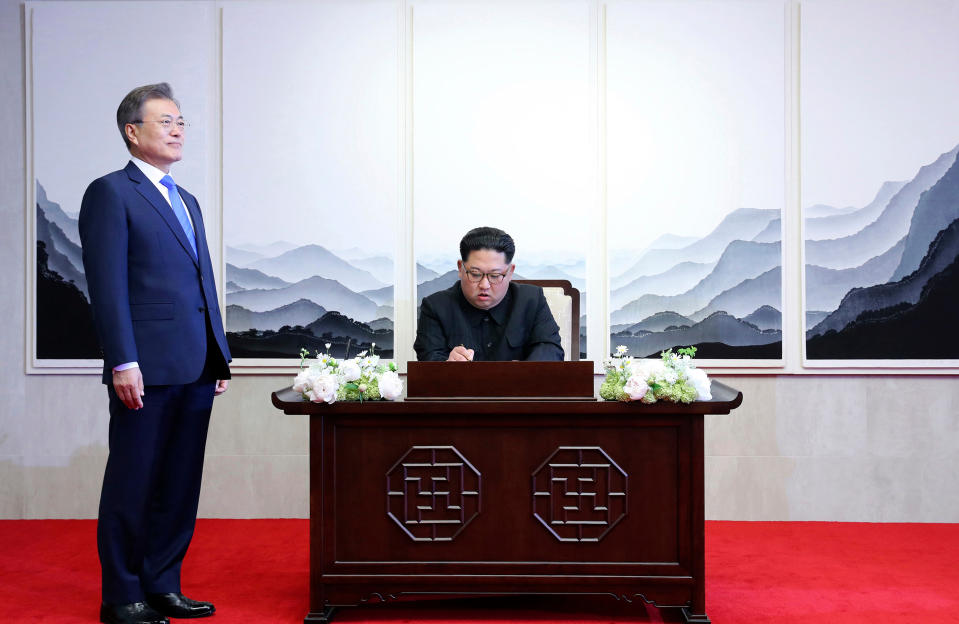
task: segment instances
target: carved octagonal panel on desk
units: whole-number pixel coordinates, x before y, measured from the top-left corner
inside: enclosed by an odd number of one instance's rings
[[[413,541],[452,541],[479,513],[481,501],[481,474],[453,446],[414,446],[387,471],[387,501],[388,515]]]
[[[532,478],[533,500],[533,515],[545,528],[561,542],[598,542],[628,514],[628,476],[600,447],[560,447],[534,471]]]
[[[691,482],[679,456],[689,447],[688,431],[676,421],[556,418],[545,428],[542,419],[518,413],[473,417],[461,414],[398,419],[355,415],[333,419],[327,426],[328,456],[336,483],[328,518],[336,520],[325,527],[326,572],[341,574],[405,574],[415,570],[443,575],[484,574],[505,564],[516,574],[531,573],[545,562],[554,574],[674,574],[687,566],[688,556],[678,537],[688,530],[683,500]]]

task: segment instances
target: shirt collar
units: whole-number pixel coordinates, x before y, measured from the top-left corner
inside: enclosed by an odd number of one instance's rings
[[[144,174],[155,186],[160,186],[160,181],[164,176],[168,174],[154,166],[138,158],[131,156],[130,159]]]
[[[478,326],[482,321],[482,319],[488,315],[497,325],[504,325],[508,317],[513,287],[510,283],[507,292],[502,301],[494,307],[488,310],[482,310],[471,305],[462,292],[461,284],[458,281],[454,286],[459,296],[459,302],[469,322],[473,326]]]

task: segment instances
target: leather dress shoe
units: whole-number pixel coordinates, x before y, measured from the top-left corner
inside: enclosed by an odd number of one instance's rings
[[[129,604],[115,605],[101,604],[100,615],[100,622],[107,624],[169,624],[168,618],[156,611],[143,601]]]
[[[168,617],[185,619],[207,617],[215,614],[215,608],[212,603],[193,600],[186,597],[181,593],[166,593],[164,594],[147,594],[147,602],[152,608]]]

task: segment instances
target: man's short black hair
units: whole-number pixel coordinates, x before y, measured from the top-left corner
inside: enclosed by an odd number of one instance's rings
[[[465,262],[472,251],[487,249],[505,254],[507,264],[511,263],[515,250],[515,245],[512,237],[502,230],[491,227],[479,227],[471,230],[461,239],[460,246],[461,259]]]

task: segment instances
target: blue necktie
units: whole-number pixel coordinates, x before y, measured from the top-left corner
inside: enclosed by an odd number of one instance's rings
[[[171,206],[191,246],[195,259],[197,256],[197,252],[195,236],[195,232],[187,215],[185,207],[180,196],[176,189],[176,185],[171,176],[165,175],[159,182],[168,189],[168,195]]]

